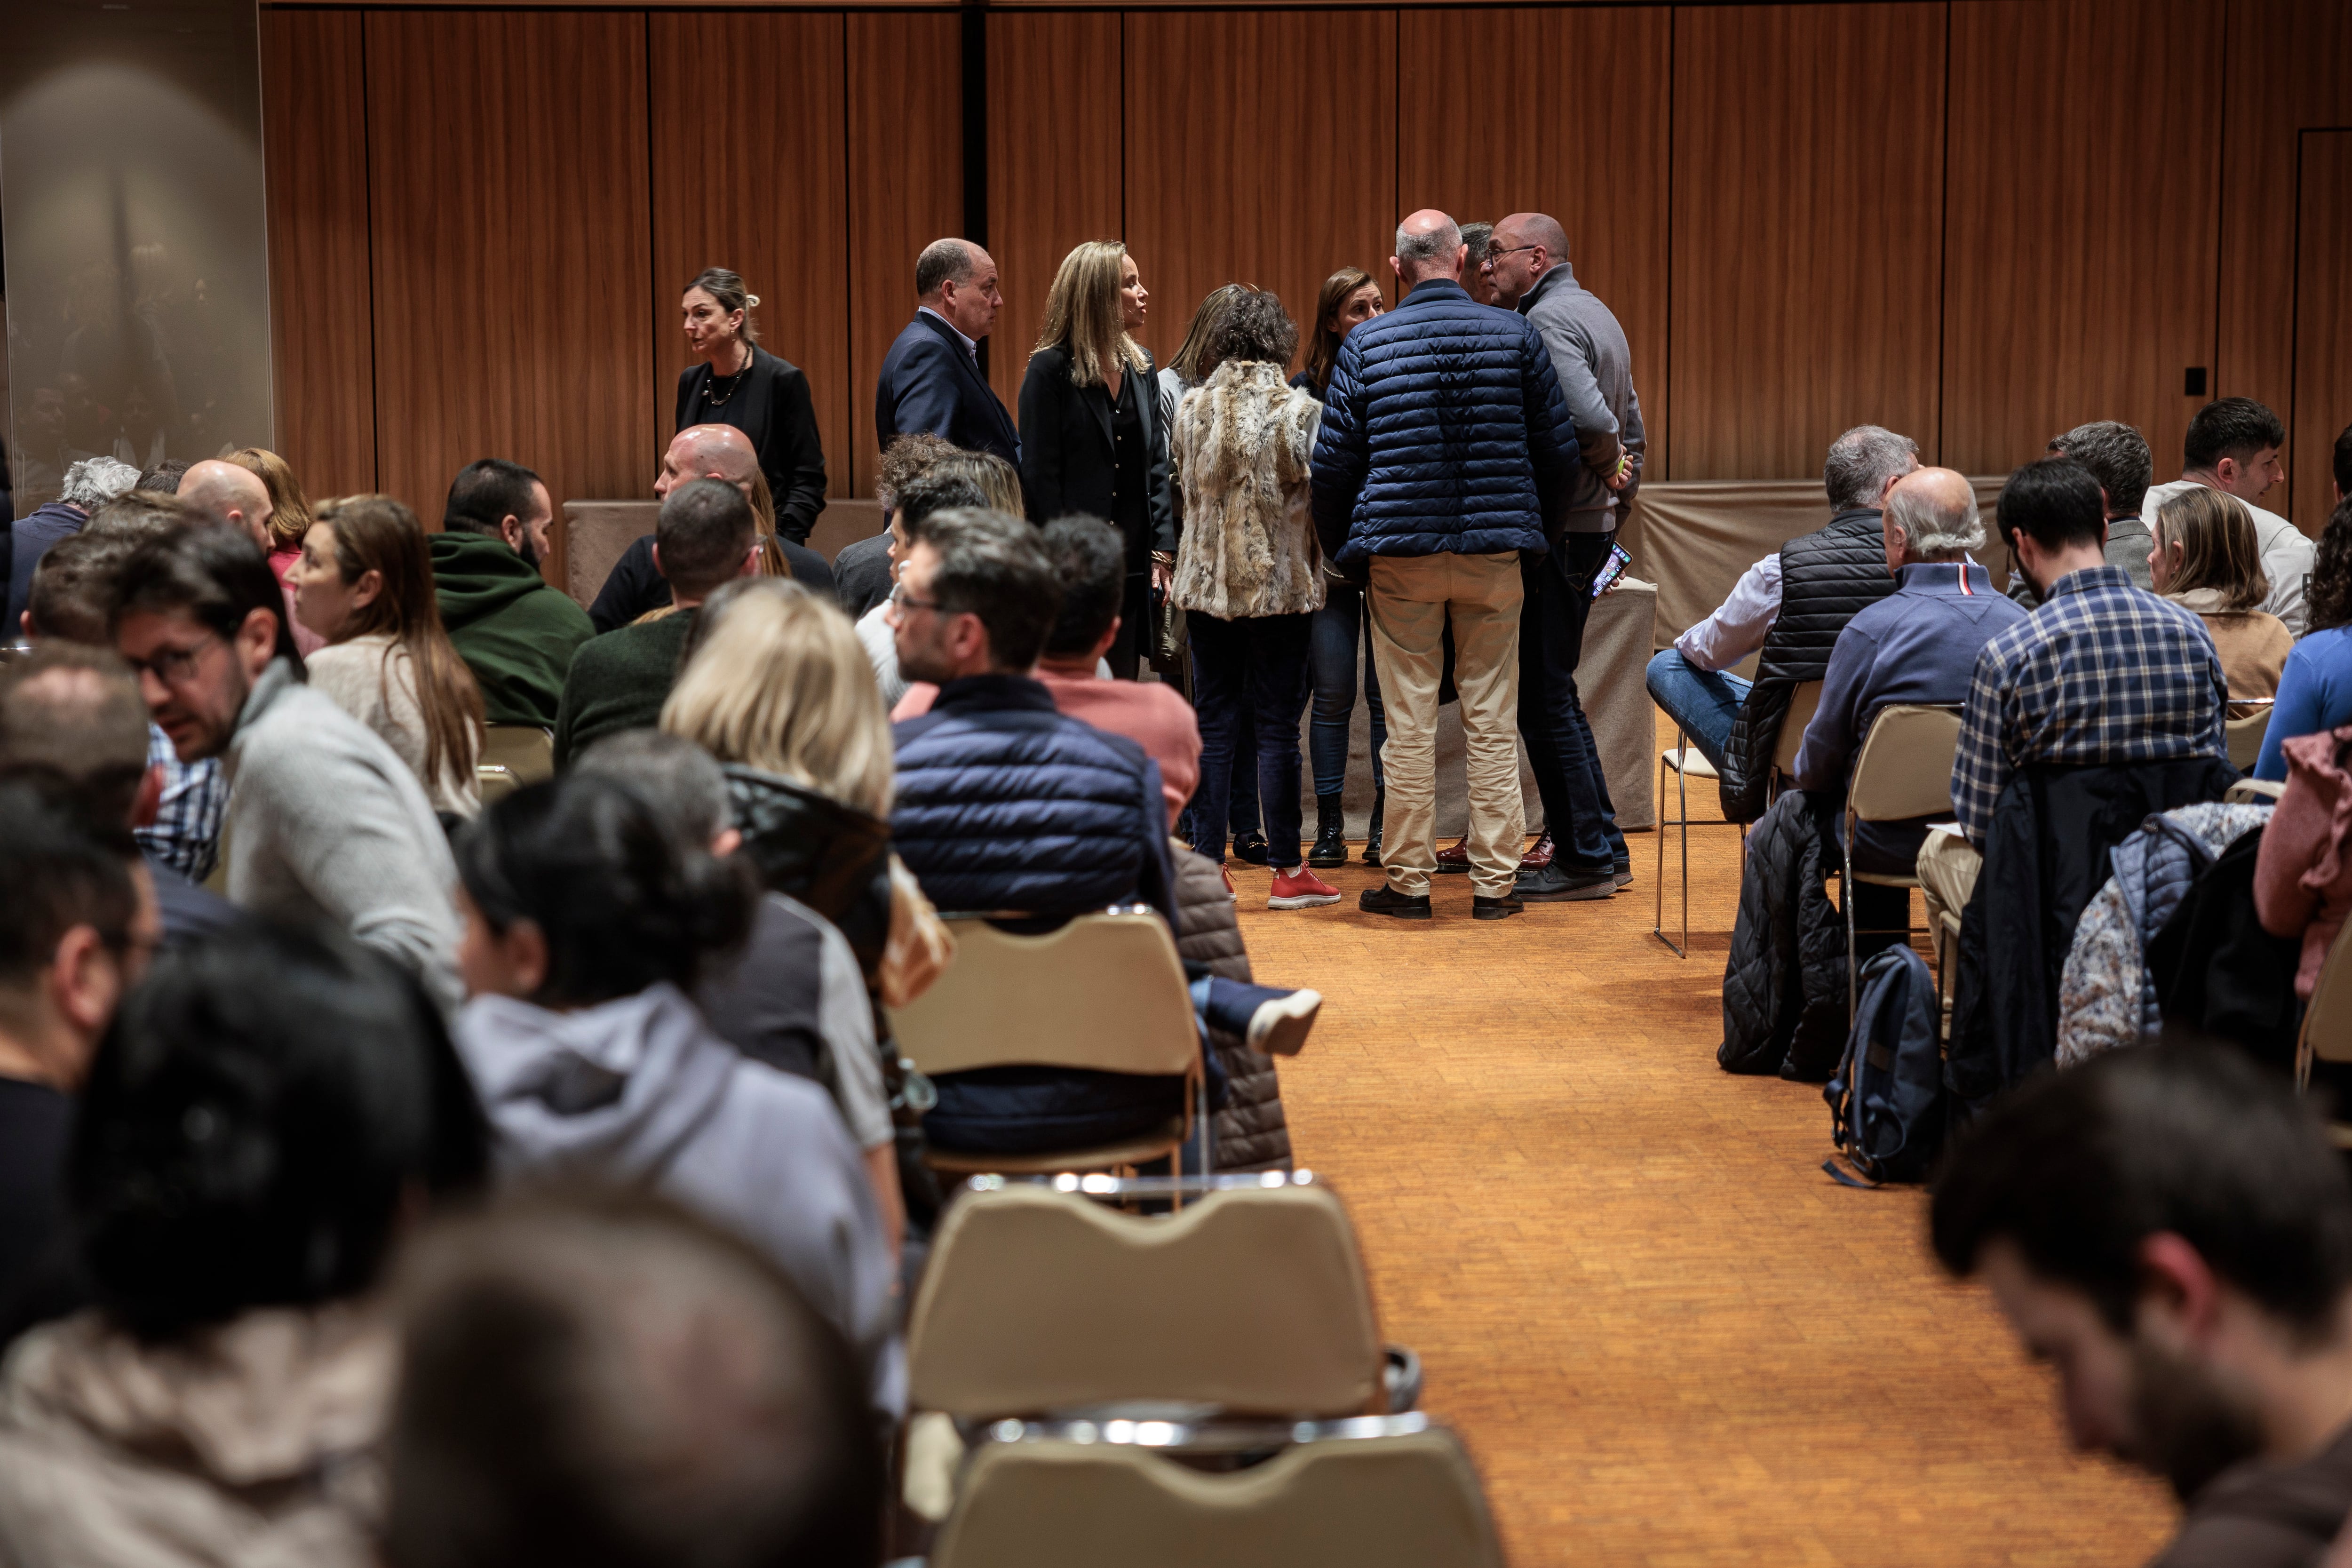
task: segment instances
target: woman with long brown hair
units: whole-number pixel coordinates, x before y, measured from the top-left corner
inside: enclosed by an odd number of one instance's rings
[[[437,814],[470,820],[481,807],[475,770],[482,739],[484,705],[474,678],[446,634],[437,606],[426,537],[411,510],[387,495],[362,495],[328,501],[318,508],[289,582],[296,594],[296,614],[326,645],[305,660],[310,683],[381,735],[417,775]]]
[[[2282,620],[2262,609],[2271,586],[2263,570],[2260,542],[2251,513],[2238,500],[2220,490],[2200,486],[2164,500],[2158,509],[2149,563],[2153,591],[2200,616],[2220,655],[2230,698],[2259,700],[2274,697],[2294,639]]]
[[[1163,588],[1177,542],[1170,490],[1166,422],[1160,417],[1155,366],[1133,335],[1144,323],[1149,296],[1133,258],[1118,240],[1082,242],[1065,258],[1049,292],[1044,323],[1019,395],[1023,478],[1030,518],[1040,524],[1074,512],[1098,516],[1119,529],[1127,546],[1129,573],[1118,635],[1108,657],[1115,676],[1131,679],[1138,674],[1155,579]]]
[[[1381,752],[1386,737],[1384,709],[1369,646],[1369,620],[1363,610],[1363,585],[1325,561],[1326,598],[1315,616],[1310,661],[1313,689],[1309,734],[1310,763],[1318,802],[1318,826],[1307,864],[1318,868],[1340,866],[1349,860],[1343,805],[1349,732],[1359,671],[1370,724],[1370,754],[1375,790],[1364,863],[1379,865],[1385,795]],[[1343,266],[1328,279],[1318,293],[1313,339],[1304,369],[1289,384],[1323,400],[1342,342],[1354,327],[1384,311],[1381,286],[1362,268]]]

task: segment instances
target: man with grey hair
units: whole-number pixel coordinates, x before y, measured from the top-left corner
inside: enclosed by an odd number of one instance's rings
[[[1517,738],[1523,553],[1544,554],[1568,504],[1577,457],[1573,428],[1544,339],[1526,320],[1474,302],[1460,283],[1467,253],[1455,223],[1443,212],[1421,210],[1399,226],[1392,264],[1407,293],[1395,309],[1350,331],[1334,365],[1312,467],[1312,508],[1320,543],[1338,568],[1366,573],[1371,646],[1387,710],[1385,884],[1361,894],[1364,910],[1412,921],[1431,919],[1429,880],[1436,867],[1434,731],[1446,628],[1451,622],[1467,758],[1473,918],[1500,921],[1522,910],[1516,881],[1525,847]],[[1605,898],[1614,891],[1614,869],[1604,848],[1598,863],[1564,865],[1575,882],[1555,897]]]
[[[14,641],[24,634],[24,615],[29,599],[35,572],[43,555],[58,542],[79,532],[95,510],[136,488],[139,470],[110,457],[96,457],[75,462],[66,469],[60,499],[40,507],[15,523],[10,531],[9,574],[5,581],[5,622],[0,624],[0,641]]]
[[[1837,635],[1858,609],[1895,591],[1882,557],[1881,506],[1895,484],[1917,468],[1916,442],[1878,426],[1850,428],[1830,444],[1822,480],[1833,515],[1827,525],[1763,557],[1740,578],[1723,605],[1651,660],[1645,682],[1654,699],[1722,775],[1725,810],[1740,821],[1754,821],[1760,811],[1769,766],[1795,686],[1822,678]],[[1764,653],[1755,684],[1729,673],[1730,667],[1760,649]],[[1801,614],[1782,624],[1792,580]]]
[[[997,264],[982,247],[960,238],[943,238],[929,244],[918,257],[915,278],[919,309],[887,354],[877,385],[875,422],[878,449],[887,448],[898,435],[928,431],[968,450],[992,452],[1019,468],[1021,447],[1015,421],[986,381],[978,358],[979,343],[991,333],[1002,304]]]
[[[2139,432],[2128,424],[2112,420],[2085,423],[2050,439],[2047,452],[2071,458],[2093,475],[2105,497],[2107,516],[2106,563],[2123,571],[2134,586],[2152,591],[2149,560],[2154,539],[2139,510],[2153,477],[2152,452]],[[2030,575],[2020,569],[2011,573],[2009,595],[2031,610],[2043,602]]]

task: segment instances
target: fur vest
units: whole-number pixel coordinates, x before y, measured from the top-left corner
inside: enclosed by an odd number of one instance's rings
[[[1286,386],[1281,366],[1260,362],[1228,362],[1181,401],[1171,437],[1171,461],[1181,479],[1185,523],[1174,574],[1173,598],[1186,611],[1228,619],[1312,612],[1324,603],[1321,554],[1309,511],[1311,464],[1322,408],[1308,392]]]

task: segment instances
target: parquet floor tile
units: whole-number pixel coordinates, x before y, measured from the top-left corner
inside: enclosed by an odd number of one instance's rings
[[[1679,961],[1652,935],[1655,835],[1633,835],[1635,884],[1602,903],[1538,906],[1503,923],[1473,922],[1466,878],[1438,879],[1435,921],[1421,925],[1360,914],[1353,900],[1380,873],[1359,866],[1328,876],[1347,896],[1334,910],[1267,912],[1264,869],[1236,865],[1243,928],[1262,982],[1315,986],[1328,1001],[1307,1050],[1281,1069],[1297,1157],[1346,1196],[1360,1231],[1386,1335],[1423,1354],[1429,1409],[1455,1427],[1477,1458],[1514,1563],[1717,1568],[1733,1564],[2127,1564],[2143,1561],[2169,1531],[2174,1510],[2160,1486],[2067,1451],[2045,1372],[2026,1363],[1982,1289],[1946,1280],[1924,1245],[1924,1197],[1917,1190],[1849,1191],[1823,1175],[1829,1114],[1816,1088],[1720,1072],[1720,977],[1737,893],[1738,837],[1720,829],[1693,837],[1693,957]],[[1667,918],[1675,917],[1675,840],[1669,837]]]

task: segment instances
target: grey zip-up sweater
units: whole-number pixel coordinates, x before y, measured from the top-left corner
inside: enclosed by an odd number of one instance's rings
[[[1572,419],[1583,462],[1574,474],[1565,516],[1557,527],[1561,531],[1602,532],[1618,526],[1622,508],[1630,506],[1640,482],[1646,447],[1645,430],[1632,377],[1630,347],[1619,321],[1602,301],[1578,284],[1565,258],[1540,277],[1517,307],[1543,338]],[[1622,451],[1633,455],[1633,475],[1624,490],[1612,495],[1604,481],[1616,467]]]
[[[464,995],[456,963],[461,929],[453,900],[457,877],[446,837],[415,773],[387,742],[324,694],[304,684],[289,660],[273,660],[252,687],[223,760],[228,789],[222,832],[231,902],[267,917],[300,924],[330,923],[415,973],[446,1012],[454,1013]]]

